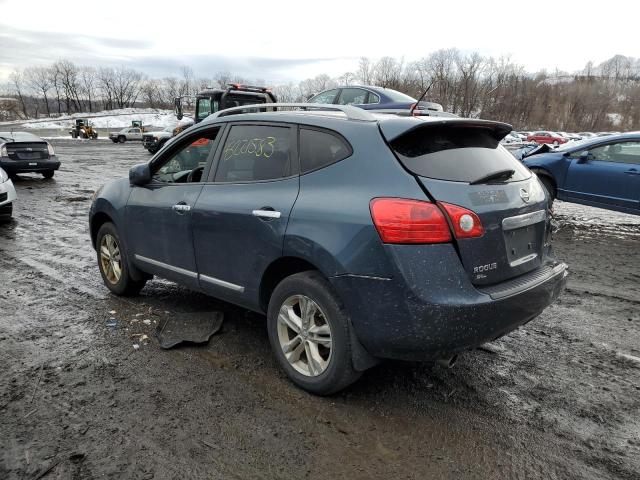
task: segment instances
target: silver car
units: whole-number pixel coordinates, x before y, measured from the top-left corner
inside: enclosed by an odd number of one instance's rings
[[[137,127],[127,127],[117,132],[111,132],[108,137],[115,143],[123,143],[126,141],[142,141],[143,136],[142,129]]]
[[[13,203],[16,200],[17,196],[14,186],[7,173],[0,167],[0,221],[2,221],[10,219],[12,215]]]

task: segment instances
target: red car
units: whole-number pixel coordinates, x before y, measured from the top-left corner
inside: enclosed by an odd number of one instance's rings
[[[527,141],[531,141],[542,144],[551,144],[555,146],[562,144],[567,142],[568,140],[559,134],[554,132],[544,131],[537,131],[532,133],[527,137]]]

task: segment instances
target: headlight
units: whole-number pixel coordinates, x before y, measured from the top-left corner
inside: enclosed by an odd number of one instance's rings
[[[0,183],[3,183],[7,181],[9,177],[8,176],[8,175],[4,170],[0,169]]]
[[[51,144],[47,142],[47,145],[49,156],[54,156],[55,154],[54,150]]]

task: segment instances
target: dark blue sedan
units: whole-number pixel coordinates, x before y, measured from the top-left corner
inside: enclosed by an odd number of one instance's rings
[[[422,101],[418,102],[415,98],[393,89],[375,86],[350,85],[327,90],[317,94],[309,99],[309,103],[352,105],[367,110],[376,111],[382,113],[390,113],[409,112],[416,103],[419,102],[413,113],[417,116],[422,115],[451,116],[456,115],[444,112],[442,106],[437,103]]]
[[[614,210],[634,214],[640,214],[640,133],[630,133],[596,138],[578,142],[569,143],[552,151],[546,146],[542,147],[543,153],[534,152],[523,159],[524,163],[538,175],[552,197],[565,201]]]

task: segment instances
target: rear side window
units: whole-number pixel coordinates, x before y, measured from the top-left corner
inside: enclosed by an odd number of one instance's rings
[[[352,150],[349,144],[342,138],[334,134],[324,131],[302,128],[300,131],[300,154],[301,170],[303,174],[326,166],[346,158],[352,154]]]
[[[295,173],[292,166],[291,143],[291,128],[286,127],[259,125],[237,125],[232,127],[223,148],[215,178],[215,182],[243,182],[273,180],[288,177]]]
[[[415,129],[393,141],[391,145],[405,167],[414,174],[435,179],[464,182],[472,182],[486,175],[507,169],[516,171],[509,181],[519,181],[530,177],[529,170],[501,146],[493,131],[487,128],[446,126],[448,127],[431,127]]]

